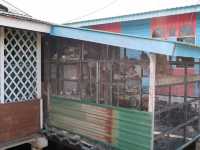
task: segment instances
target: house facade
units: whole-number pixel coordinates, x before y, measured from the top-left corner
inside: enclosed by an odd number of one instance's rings
[[[11,13],[6,9],[0,13],[0,103],[1,128],[0,133],[0,149],[5,149],[25,143],[30,143],[36,149],[41,149],[47,145],[47,138],[51,138],[65,144],[76,146],[82,149],[94,150],[98,149],[105,150],[109,149],[128,150],[153,150],[169,150],[182,149],[199,138],[200,129],[199,112],[200,105],[199,100],[200,96],[199,91],[200,73],[198,69],[200,65],[200,48],[196,43],[198,39],[198,13],[200,5],[192,6],[161,11],[100,20],[81,22],[72,25],[85,28],[78,28],[66,26],[56,25],[33,19],[29,16]]]
[[[162,10],[145,12],[141,13],[115,17],[99,19],[85,21],[66,24],[69,26],[87,28],[103,31],[113,32],[142,37],[160,39],[164,40],[173,41],[184,42],[196,45],[200,45],[200,5],[194,5],[192,6],[180,7]],[[180,76],[184,74],[184,69],[182,65],[177,65],[173,75]],[[172,90],[175,95],[183,95],[184,91],[182,86],[178,86]],[[167,59],[173,60],[178,59],[179,62],[183,61],[192,62],[199,61],[191,58],[185,58],[185,59],[177,57],[177,58],[170,57]],[[193,74],[200,71],[199,66],[191,65],[188,71],[191,74]],[[192,95],[199,92],[198,90],[195,90],[195,87],[200,85],[191,85],[191,88],[189,94]],[[127,50],[129,57],[137,58],[141,53],[133,55],[131,51]],[[167,92],[167,90],[163,88],[163,93]]]
[[[41,44],[42,34],[50,32],[50,24],[37,20],[36,20],[31,17],[21,13],[14,12],[5,6],[1,5],[0,10],[0,60],[1,71],[0,84],[0,110],[1,108],[0,114],[1,118],[0,120],[1,124],[0,139],[0,149],[5,149],[9,148],[25,143],[33,143],[40,139],[44,140],[46,143],[46,140],[40,133],[43,127],[43,104],[41,92]]]
[[[193,76],[199,74],[200,70],[198,58],[189,57],[189,53],[182,52],[186,57],[170,55],[164,57],[157,55],[156,80],[160,78],[166,79],[165,84],[155,86],[155,94],[156,98],[155,100],[154,131],[154,149],[164,149],[162,150],[171,149],[183,149],[185,144],[178,146],[179,141],[174,142],[177,137],[176,133],[183,133],[180,138],[185,135],[188,134],[185,128],[191,127],[190,121],[188,119],[188,124],[176,123],[172,121],[176,111],[180,111],[178,112],[183,115],[186,110],[181,111],[182,104],[189,100],[190,98],[199,97],[199,92],[200,82],[187,82],[184,78],[185,83],[181,84],[176,82],[180,78],[187,76]],[[200,36],[200,5],[195,5],[191,6],[181,7],[140,13],[121,16],[107,18],[97,19],[65,24],[69,26],[85,28],[100,31],[111,32],[133,36],[178,42],[199,46],[200,44],[199,40]],[[128,59],[135,60],[139,60],[143,54],[139,51],[133,51],[127,47],[125,52]],[[145,87],[148,87],[151,79],[144,73],[141,80],[144,94],[145,92]],[[178,116],[174,118],[184,118],[188,115]],[[167,75],[173,76],[175,79],[168,79]],[[185,99],[186,95],[189,99]],[[166,129],[165,125],[169,126]],[[165,75],[161,75],[163,72]],[[166,137],[162,135],[164,133]],[[172,141],[170,143],[170,137]]]

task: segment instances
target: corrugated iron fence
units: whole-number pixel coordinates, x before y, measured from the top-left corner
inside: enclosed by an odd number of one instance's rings
[[[85,136],[94,140],[99,141],[106,144],[110,144],[114,149],[125,150],[149,150],[151,143],[151,135],[152,133],[151,128],[152,124],[151,119],[151,113],[130,109],[113,107],[109,106],[83,103],[78,101],[73,101],[60,97],[53,96],[55,97],[51,97],[51,102],[50,115],[49,121],[50,125],[70,131],[77,134]]]

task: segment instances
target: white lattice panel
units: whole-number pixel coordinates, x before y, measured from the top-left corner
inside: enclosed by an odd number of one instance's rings
[[[33,32],[29,31],[12,29],[10,28],[5,28],[4,37],[4,101],[5,103],[22,101],[26,101],[34,99],[36,97],[37,89],[37,74],[36,70],[37,66],[37,34]]]

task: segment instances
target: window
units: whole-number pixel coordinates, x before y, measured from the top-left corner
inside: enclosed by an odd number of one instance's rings
[[[180,31],[180,35],[177,39],[177,41],[188,43],[196,44],[195,43],[195,36],[193,28],[191,24],[186,24],[182,26],[181,25]]]
[[[191,24],[185,24],[187,25],[183,25],[180,29],[180,34],[181,38],[183,36],[193,36],[194,34],[193,28]]]

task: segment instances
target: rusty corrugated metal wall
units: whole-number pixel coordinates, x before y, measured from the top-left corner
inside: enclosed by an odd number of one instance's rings
[[[58,97],[51,97],[51,105],[49,122],[51,126],[52,126],[68,130],[73,132],[90,138],[94,140],[99,141],[106,144],[110,144],[113,148],[121,150],[130,150],[134,148],[134,150],[149,150],[151,143],[151,125],[152,127],[151,118],[151,113],[129,109],[113,107],[109,106],[88,104],[74,101]]]

